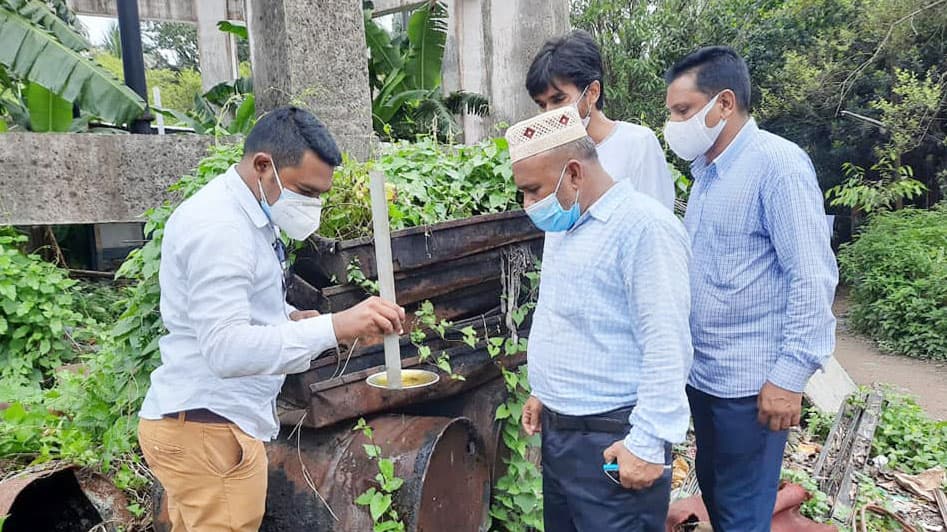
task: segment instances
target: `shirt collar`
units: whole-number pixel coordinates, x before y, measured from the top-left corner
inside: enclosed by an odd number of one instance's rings
[[[576,223],[573,229],[577,228],[590,218],[594,218],[604,223],[608,220],[612,213],[621,205],[626,194],[626,190],[629,185],[627,182],[620,181],[614,183],[596,202],[592,204]]]
[[[759,130],[754,118],[750,117],[736,136],[724,150],[721,154],[716,157],[713,161],[708,162],[704,154],[700,156],[691,164],[692,175],[696,178],[700,178],[706,175],[711,166],[715,166],[717,175],[719,176],[727,172],[744,148],[757,134]]]
[[[237,171],[236,165],[232,165],[224,174],[225,183],[235,198],[242,209],[246,212],[250,219],[256,227],[263,228],[271,223],[263,211],[258,201]]]

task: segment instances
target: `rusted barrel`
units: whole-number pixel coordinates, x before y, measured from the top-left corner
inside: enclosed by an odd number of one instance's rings
[[[490,470],[484,444],[470,421],[465,418],[390,415],[371,419],[375,443],[381,447],[383,456],[392,458],[396,473],[405,483],[394,495],[394,504],[409,531],[426,532],[476,532],[486,520],[490,495]],[[368,458],[363,447],[369,441],[359,432],[353,432],[350,424],[322,429],[303,429],[298,436],[286,439],[291,429],[284,427],[279,440],[266,444],[269,463],[269,480],[266,515],[260,531],[369,531],[374,527],[368,508],[356,505],[356,498],[371,487],[378,487],[375,477],[378,473],[377,462]],[[166,504],[159,500],[156,504],[156,531],[167,530],[166,513],[161,511]],[[335,520],[308,484],[304,470],[339,519]]]

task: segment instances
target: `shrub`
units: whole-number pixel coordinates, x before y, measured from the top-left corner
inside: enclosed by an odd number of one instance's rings
[[[929,211],[908,209],[873,216],[863,231],[854,242],[843,246],[838,258],[842,277],[852,288],[852,323],[856,329],[868,334],[892,351],[920,358],[947,360],[947,204],[942,204]]]
[[[39,381],[47,378],[54,369],[71,360],[77,355],[77,330],[86,323],[82,315],[72,310],[75,303],[73,288],[76,282],[68,278],[63,270],[33,254],[26,254],[19,248],[28,239],[7,226],[0,228],[0,377],[22,382]]]

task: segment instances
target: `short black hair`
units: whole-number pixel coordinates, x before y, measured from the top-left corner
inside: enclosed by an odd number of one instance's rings
[[[547,40],[534,58],[529,68],[526,79],[526,88],[531,97],[535,97],[552,87],[558,89],[557,81],[566,81],[575,85],[581,92],[594,81],[599,81],[602,92],[595,106],[600,110],[603,108],[605,100],[602,59],[599,48],[590,34],[583,30],[575,30],[565,35]]]
[[[751,99],[751,84],[747,64],[739,54],[730,47],[722,46],[713,46],[699,49],[683,58],[667,71],[665,75],[666,82],[670,84],[683,75],[692,73],[696,75],[696,86],[699,91],[711,98],[723,90],[732,90],[736,96],[737,105],[744,111],[749,111]]]
[[[298,166],[306,150],[311,150],[324,162],[333,167],[339,166],[342,161],[340,150],[324,123],[308,111],[292,106],[284,106],[273,110],[260,118],[247,137],[244,144],[244,154],[261,152],[269,153],[278,168]]]

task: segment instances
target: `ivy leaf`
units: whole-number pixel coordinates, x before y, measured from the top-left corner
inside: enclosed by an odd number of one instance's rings
[[[361,506],[366,506],[370,504],[376,493],[376,488],[372,487],[358,497],[355,502]]]
[[[391,507],[391,496],[377,491],[373,496],[370,503],[370,511],[373,521],[378,521],[381,516]]]
[[[394,478],[394,466],[393,462],[389,459],[383,459],[378,461],[378,467],[383,477],[386,481]]]

